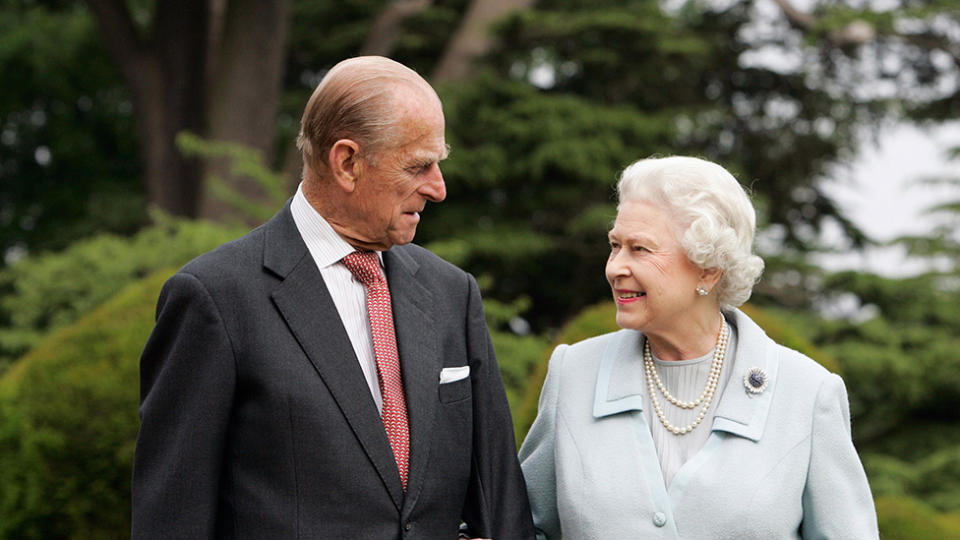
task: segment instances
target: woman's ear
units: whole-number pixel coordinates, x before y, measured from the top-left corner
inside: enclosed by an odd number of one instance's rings
[[[712,291],[722,276],[722,271],[716,267],[710,267],[712,268],[703,269],[701,273],[700,280],[701,285],[705,287],[708,290]]]
[[[344,191],[353,192],[360,174],[361,166],[359,156],[359,145],[354,141],[350,139],[339,139],[331,146],[328,157],[332,176],[335,183],[341,187]]]

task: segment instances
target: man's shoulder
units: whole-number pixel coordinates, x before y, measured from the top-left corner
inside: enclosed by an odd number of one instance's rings
[[[210,251],[200,255],[183,266],[178,272],[193,275],[202,281],[222,279],[226,276],[240,274],[252,271],[260,271],[263,260],[263,225],[248,232],[240,237],[225,243]]]
[[[392,247],[391,251],[402,257],[407,257],[418,265],[420,269],[425,271],[432,275],[443,276],[445,275],[462,279],[467,276],[467,272],[446,260],[426,249],[416,244],[411,243],[405,245]]]

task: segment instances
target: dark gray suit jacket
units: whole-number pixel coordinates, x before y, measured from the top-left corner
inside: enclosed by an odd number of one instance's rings
[[[415,245],[394,247],[383,254],[390,289],[410,424],[411,450],[408,489],[405,495],[383,425],[333,301],[293,221],[288,205],[264,226],[189,263],[166,283],[158,301],[156,326],[141,357],[141,424],[135,456],[133,483],[133,538],[235,538],[454,539],[462,519],[474,535],[509,540],[534,537],[526,493],[518,463],[509,410],[475,282],[468,274]],[[470,365],[469,378],[439,385],[441,368]]]

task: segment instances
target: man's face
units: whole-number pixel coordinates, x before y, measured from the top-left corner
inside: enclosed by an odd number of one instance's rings
[[[414,239],[421,212],[428,201],[441,202],[447,194],[438,162],[446,157],[445,126],[442,110],[437,100],[423,98],[410,101],[397,128],[398,144],[381,150],[373,160],[364,160],[353,198],[348,235],[368,249],[386,250],[395,245],[407,244]]]

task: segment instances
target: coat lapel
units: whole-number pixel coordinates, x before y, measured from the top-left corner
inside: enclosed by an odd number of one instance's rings
[[[645,392],[642,359],[639,352],[642,336],[639,332],[628,330],[620,330],[606,347],[600,365],[596,384],[593,415],[597,418],[633,410],[642,411]]]
[[[431,306],[435,304],[432,293],[415,278],[420,265],[401,248],[394,248],[384,253],[387,279],[391,293],[392,307],[409,421],[411,450],[406,499],[407,507],[416,503],[430,459],[434,418],[438,404],[439,373],[442,367],[436,332],[438,324]]]
[[[759,441],[763,433],[778,379],[779,361],[775,344],[756,323],[739,310],[733,310],[733,318],[737,328],[737,347],[730,377],[718,406],[713,426],[714,431],[723,431],[755,441]],[[766,374],[768,384],[765,390],[757,395],[747,391],[744,385],[744,378],[752,368],[761,368]]]
[[[370,393],[351,344],[329,292],[293,221],[288,205],[265,226],[264,266],[283,280],[272,293],[274,303],[338,405],[375,468],[398,509],[402,507],[403,493],[395,461],[379,414],[372,398],[364,399]]]
[[[738,331],[738,343],[729,381],[718,406],[712,429],[716,431],[723,431],[756,441],[762,437],[776,385],[779,362],[774,342],[748,317],[739,310],[733,310],[732,314]],[[641,355],[642,333],[621,329],[607,347],[602,358],[596,385],[593,415],[597,418],[632,410],[642,411],[646,392]],[[763,369],[767,376],[768,386],[761,394],[752,394],[746,391],[743,384],[744,376],[754,367]]]

